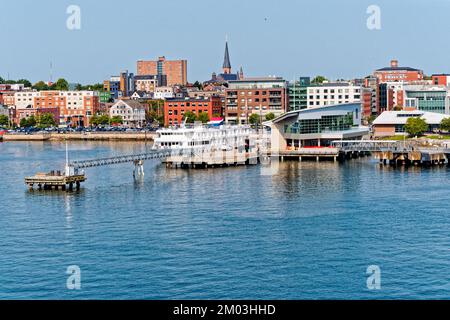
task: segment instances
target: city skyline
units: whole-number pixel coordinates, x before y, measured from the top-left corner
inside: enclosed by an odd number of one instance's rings
[[[319,3],[304,1],[297,2],[285,1],[285,6],[263,1],[257,7],[252,3],[227,2],[227,7],[220,10],[209,6],[207,1],[186,4],[180,0],[167,3],[147,3],[143,1],[133,1],[133,9],[138,7],[143,10],[131,10],[129,5],[118,2],[96,3],[81,0],[76,3],[65,1],[55,4],[26,1],[19,3],[8,2],[0,5],[3,12],[8,12],[0,22],[0,28],[5,31],[4,41],[8,43],[0,53],[0,76],[12,79],[26,78],[33,82],[50,79],[50,62],[53,66],[53,80],[64,76],[69,82],[91,83],[98,82],[125,69],[136,73],[136,60],[153,58],[164,55],[169,59],[186,59],[188,63],[188,78],[190,82],[208,80],[213,72],[220,72],[223,59],[223,51],[226,34],[228,37],[233,73],[243,66],[245,74],[251,76],[277,75],[289,80],[305,75],[314,76],[319,74],[331,79],[360,77],[370,74],[379,67],[388,65],[392,58],[398,59],[401,66],[410,66],[423,69],[426,74],[449,72],[450,67],[446,61],[447,45],[443,40],[437,51],[430,46],[416,46],[417,39],[426,39],[431,30],[438,38],[450,23],[445,20],[445,11],[450,8],[450,2],[435,0],[433,4],[407,1],[358,1],[350,0],[338,3],[323,1]],[[81,30],[66,29],[67,7],[73,3],[81,8]],[[368,5],[379,5],[381,12],[381,30],[369,30],[366,25]],[[422,19],[432,13],[434,19]]]

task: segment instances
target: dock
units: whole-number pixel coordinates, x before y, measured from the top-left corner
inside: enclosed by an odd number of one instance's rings
[[[33,176],[25,178],[25,182],[28,186],[30,191],[34,190],[35,184],[39,190],[51,190],[72,191],[75,187],[78,191],[82,182],[86,181],[86,178],[84,174],[70,175],[63,175],[59,172],[52,172],[48,173],[38,173]]]
[[[255,151],[246,151],[244,150],[240,151],[236,149],[235,150],[223,151],[220,150],[204,152],[200,152],[192,154],[188,154],[172,155],[166,158],[163,162],[169,168],[210,168],[245,165],[256,165],[258,162],[259,153]]]

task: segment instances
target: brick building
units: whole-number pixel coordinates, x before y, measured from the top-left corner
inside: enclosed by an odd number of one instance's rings
[[[179,98],[169,98],[165,100],[164,105],[164,125],[166,126],[179,125],[183,123],[184,116],[186,112],[190,111],[197,115],[200,113],[207,113],[210,120],[214,115],[222,115],[222,104],[220,96],[209,96],[211,97]]]
[[[154,61],[147,61],[141,60],[137,61],[137,75],[166,75],[167,79],[167,86],[180,85],[187,85],[187,60],[168,60],[163,56]]]
[[[20,124],[20,119],[41,113],[52,113],[55,119],[58,124],[65,124],[73,126],[90,126],[89,119],[99,110],[99,97],[96,91],[41,91],[39,92],[32,92],[31,96],[16,93],[18,101],[19,107],[16,107],[15,123]]]
[[[268,77],[266,78],[247,78],[229,82],[229,86],[225,91],[225,115],[227,123],[243,124],[247,123],[251,114],[255,113],[263,117],[268,113],[273,113],[277,116],[287,112],[287,86],[286,81],[278,77]]]
[[[374,76],[378,78],[381,83],[386,82],[392,82],[396,81],[405,82],[410,82],[423,80],[423,71],[421,70],[409,67],[398,67],[398,60],[392,60],[390,66],[391,67],[387,67],[379,69],[374,72]]]

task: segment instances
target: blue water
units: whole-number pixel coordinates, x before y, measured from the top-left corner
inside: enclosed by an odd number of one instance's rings
[[[24,175],[63,167],[65,149],[62,143],[0,143],[0,299],[299,299],[401,299],[448,298],[450,294],[450,168],[394,168],[381,166],[369,159],[352,160],[344,164],[305,162],[282,162],[277,175],[262,175],[259,166],[201,170],[170,170],[156,161],[146,163],[144,180],[135,182],[132,177],[132,165],[87,169],[88,179],[80,192],[68,193],[29,192],[23,182]],[[72,158],[84,159],[145,150],[144,143],[80,143],[70,144]],[[81,290],[68,290],[66,270],[71,264],[81,267]],[[366,270],[369,265],[378,265],[381,270],[381,290],[368,290]]]

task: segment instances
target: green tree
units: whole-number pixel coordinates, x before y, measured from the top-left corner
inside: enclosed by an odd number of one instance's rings
[[[31,87],[34,89],[38,91],[42,91],[49,90],[49,88],[47,84],[43,81],[40,81],[36,83]]]
[[[79,83],[78,82],[75,86],[75,90],[78,91],[79,91],[83,90],[83,86]]]
[[[266,121],[270,121],[274,119],[275,119],[275,114],[271,112],[270,112],[265,115],[265,119]]]
[[[428,125],[424,119],[417,117],[410,117],[412,118],[408,118],[405,127],[405,131],[411,136],[419,136],[426,132],[428,129]]]
[[[28,121],[28,125],[29,127],[33,127],[36,126],[36,119],[34,115],[32,115],[26,120]]]
[[[315,77],[311,82],[311,83],[316,84],[320,84],[326,81],[328,81],[327,78],[326,78],[323,76],[319,75]]]
[[[198,81],[197,81],[192,85],[195,87],[196,87],[200,90],[202,90],[203,89],[203,85]]]
[[[195,122],[197,118],[195,114],[196,113],[190,112],[192,111],[188,111],[184,113],[184,118],[186,121],[186,123],[193,123]]]
[[[34,127],[36,124],[36,119],[33,115],[27,118],[22,118],[20,121],[20,127]]]
[[[115,117],[114,115],[111,119],[111,123],[114,124],[122,124],[123,122],[123,120],[121,116],[117,115]]]
[[[98,116],[98,124],[101,125],[106,125],[110,124],[111,120],[107,114],[103,114],[103,115]]]
[[[97,115],[93,115],[90,119],[90,121],[89,121],[91,126],[98,126],[99,124],[99,117]]]
[[[9,118],[5,115],[0,115],[0,126],[8,126],[9,124]]]
[[[28,127],[28,122],[27,118],[22,118],[20,121],[20,127]]]
[[[52,113],[42,113],[38,118],[39,127],[41,128],[45,128],[52,127],[56,126],[56,122]]]
[[[4,84],[5,82],[4,78],[0,77],[0,84]]]
[[[68,91],[69,89],[69,84],[66,79],[61,78],[59,79],[58,79],[56,83],[52,86],[52,89],[57,90]]]
[[[30,81],[26,79],[20,79],[15,82],[18,84],[23,84],[25,87],[30,88],[32,87],[32,85]]]
[[[208,113],[204,112],[200,112],[197,117],[197,120],[203,122],[201,123],[206,123],[210,120],[209,117]]]
[[[440,129],[444,131],[448,131],[449,133],[450,129],[450,118],[445,118],[441,121],[440,125]]]
[[[252,113],[249,118],[249,123],[255,125],[255,124],[259,124],[261,120],[260,116],[258,114],[254,113]]]

